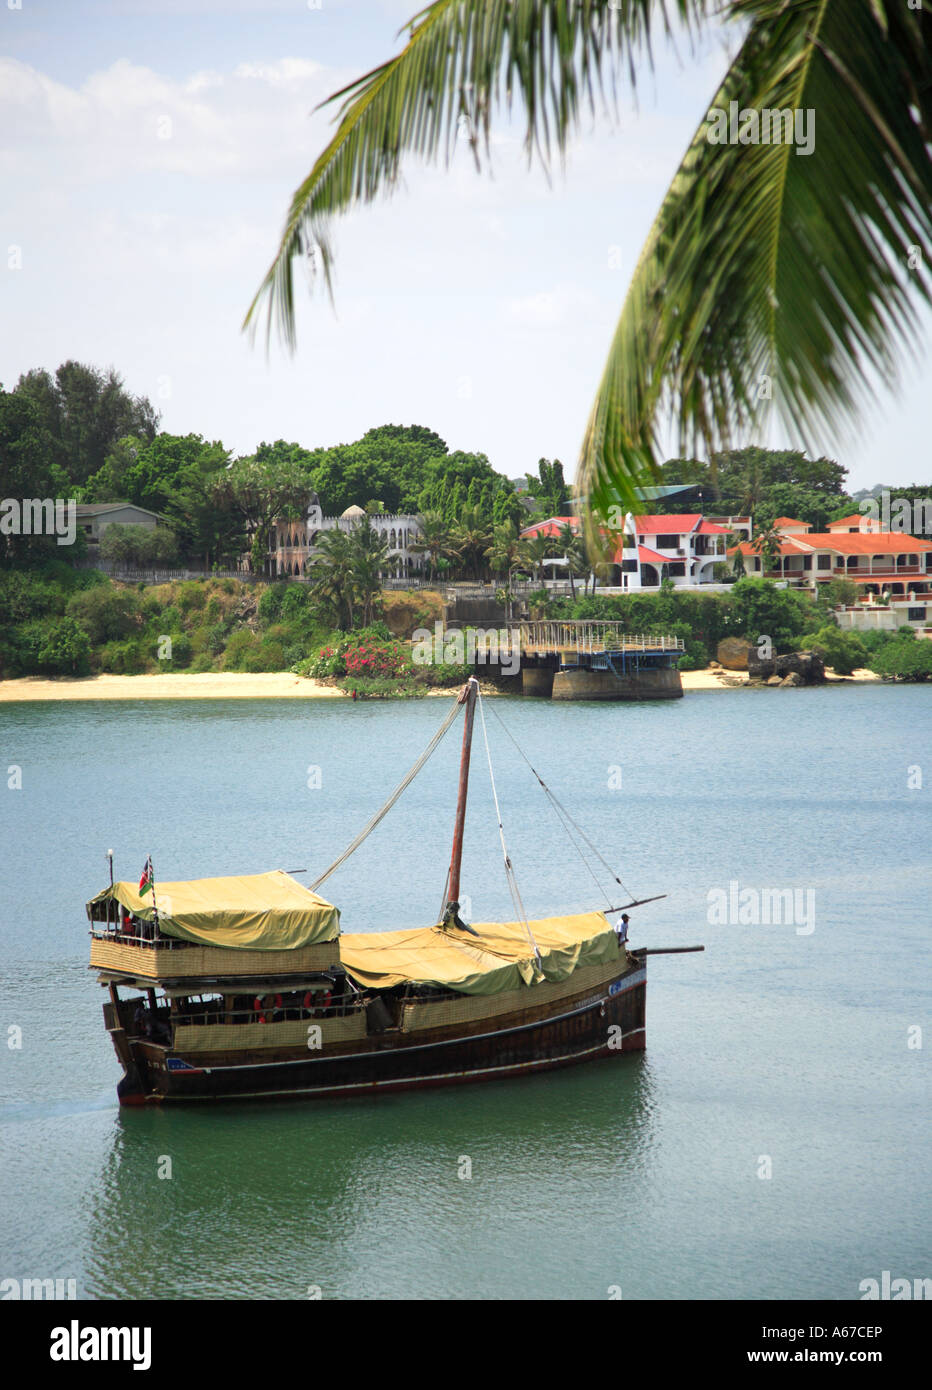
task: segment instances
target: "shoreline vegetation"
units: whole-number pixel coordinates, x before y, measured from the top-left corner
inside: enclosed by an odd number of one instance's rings
[[[287,698],[342,698],[352,701],[351,691],[325,681],[284,672],[262,673],[213,672],[205,673],[150,674],[130,676],[104,674],[80,677],[52,677],[31,676],[0,681],[0,703],[87,700]],[[749,684],[745,674],[711,670],[681,672],[684,692],[739,689]],[[863,668],[844,678],[827,676],[827,685],[851,685],[881,682],[881,676]],[[426,697],[455,695],[455,688],[429,687],[422,692]],[[482,695],[505,694],[498,686],[481,682]]]
[[[215,577],[153,584],[125,582],[60,565],[0,574],[0,701],[27,700],[263,697],[389,699],[416,698],[459,688],[474,668],[463,660],[469,628],[454,626],[427,663],[417,649],[423,635],[443,628],[445,605],[439,590],[373,591],[369,607],[343,623],[319,604],[312,586],[296,580],[267,583]],[[756,577],[737,580],[725,593],[705,594],[675,589],[668,580],[654,594],[556,596],[542,589],[526,599],[531,618],[618,622],[623,632],[662,633],[683,639],[685,650],[678,663],[685,692],[746,685],[747,672],[721,669],[716,659],[729,644],[749,651],[760,641],[775,654],[812,651],[835,679],[925,680],[932,676],[932,642],[918,639],[912,629],[854,634],[837,628],[832,605],[841,596],[826,589],[815,599]],[[480,660],[475,668],[491,693],[518,693],[521,681],[484,670]]]

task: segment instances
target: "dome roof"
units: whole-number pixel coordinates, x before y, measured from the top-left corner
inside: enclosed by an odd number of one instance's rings
[[[364,509],[354,504],[344,510],[341,515],[341,519],[361,517],[365,515]]]

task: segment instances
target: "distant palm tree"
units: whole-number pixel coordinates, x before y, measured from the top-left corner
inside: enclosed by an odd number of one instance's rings
[[[740,548],[742,544],[746,542],[747,538],[743,532],[730,532],[726,539],[726,552],[733,550],[734,554],[732,558],[732,572],[739,577],[744,577],[746,573],[743,553]]]
[[[752,547],[756,553],[762,556],[764,571],[771,571],[779,569],[784,537],[772,522],[758,528],[751,542]]]
[[[352,578],[357,601],[363,606],[363,626],[369,626],[374,618],[375,606],[382,587],[382,576],[388,560],[388,543],[385,537],[375,530],[368,516],[363,516],[357,521],[349,535]]]
[[[312,591],[316,597],[332,605],[336,613],[338,624],[348,630],[353,628],[355,595],[354,554],[350,536],[339,527],[323,532],[318,539],[311,560],[313,578]]]
[[[506,576],[509,580],[513,571],[521,565],[523,553],[522,543],[515,525],[510,522],[504,522],[494,527],[491,542],[487,552],[488,563],[493,574]]]
[[[486,556],[492,538],[490,526],[484,517],[479,507],[466,506],[462,509],[460,518],[451,531],[447,549],[447,554],[458,562],[466,570],[471,570],[474,578],[479,579],[485,564]]]
[[[540,583],[544,583],[544,561],[556,555],[556,545],[553,537],[544,533],[540,533],[535,536],[527,539],[523,542],[524,556],[525,561],[537,577]]]
[[[409,544],[409,549],[414,552],[424,554],[428,557],[429,567],[428,578],[432,580],[439,562],[446,552],[449,544],[449,527],[440,513],[436,511],[426,511],[418,519],[418,534],[415,540]]]
[[[586,576],[587,586],[589,569],[583,540],[570,524],[564,524],[559,529],[557,538],[558,544],[566,558],[567,569],[570,581],[572,602],[575,602],[576,593],[575,586],[575,576]]]
[[[835,438],[873,396],[872,380],[894,383],[903,354],[916,341],[918,303],[932,301],[928,248],[932,241],[932,8],[909,0],[492,0],[435,0],[410,21],[403,51],[338,92],[337,130],[292,199],[278,251],[246,317],[253,323],[262,299],[288,341],[294,342],[294,265],[310,258],[331,288],[331,218],[398,186],[403,156],[450,159],[464,130],[477,165],[488,155],[492,112],[518,98],[526,113],[526,151],[548,165],[552,152],[563,156],[583,114],[619,74],[631,77],[657,29],[671,36],[671,14],[693,32],[731,31],[740,46],[669,187],[635,268],[582,444],[577,484],[592,508],[637,507],[637,489],[658,478],[657,437],[671,415],[685,457],[726,447],[732,437],[758,434],[774,401],[781,419],[811,446]]]

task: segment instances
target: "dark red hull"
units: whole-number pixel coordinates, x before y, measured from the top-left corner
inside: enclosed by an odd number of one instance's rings
[[[551,1006],[546,1016],[528,1017],[531,1012],[456,1028],[447,1027],[405,1034],[390,1031],[324,1054],[292,1056],[267,1060],[237,1060],[235,1053],[219,1056],[179,1055],[149,1044],[131,1045],[135,1064],[119,1087],[121,1104],[270,1099],[333,1099],[520,1076],[645,1048],[646,969],[642,964],[577,999],[569,998]]]

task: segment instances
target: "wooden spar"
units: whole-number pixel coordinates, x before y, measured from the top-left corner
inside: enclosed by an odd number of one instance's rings
[[[702,952],[705,948],[703,944],[698,946],[667,948],[641,948],[633,950],[631,954],[639,956],[643,956],[657,954],[672,954]]]
[[[473,677],[468,682],[459,700],[465,704],[465,714],[457,808],[448,883],[448,910],[452,905],[455,911],[459,901],[460,875],[467,796],[472,732],[478,681]]]
[[[621,907],[615,907],[601,910],[607,915],[614,913],[622,912],[630,908],[661,899],[667,897],[666,893],[645,899],[633,901]]]

